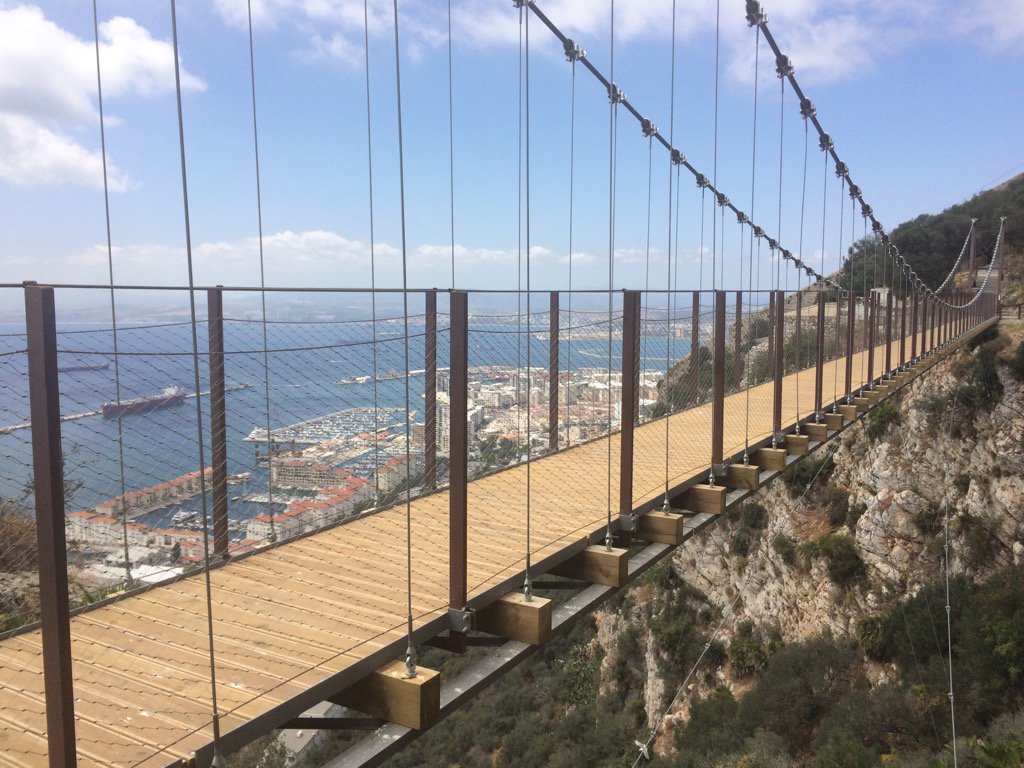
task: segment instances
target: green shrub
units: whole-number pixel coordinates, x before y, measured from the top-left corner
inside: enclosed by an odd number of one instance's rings
[[[1024,382],[1024,340],[1018,344],[1015,354],[1009,361],[1009,368],[1011,372],[1018,381]]]
[[[880,403],[869,412],[865,432],[868,438],[873,441],[885,434],[889,427],[900,423],[900,417],[896,401],[892,398],[888,398]]]
[[[914,519],[915,526],[922,535],[927,536],[935,536],[943,531],[946,513],[946,509],[938,505],[933,503],[920,512]]]
[[[755,536],[754,532],[749,528],[745,526],[740,526],[734,533],[731,542],[730,550],[733,555],[742,556],[744,557],[748,555],[754,542]]]
[[[742,514],[743,522],[747,527],[758,530],[763,529],[767,522],[767,510],[762,504],[755,502],[747,502],[743,505]]]
[[[849,496],[846,491],[836,486],[830,484],[826,490],[825,497],[826,511],[829,524],[834,528],[845,523],[849,512]]]
[[[774,537],[772,543],[773,548],[784,564],[792,566],[796,560],[796,545],[792,538],[785,533],[779,532]]]
[[[739,678],[750,677],[762,670],[766,666],[769,656],[760,632],[756,630],[751,620],[745,620],[738,625],[735,636],[729,646],[728,653],[730,667]]]
[[[991,565],[998,551],[1000,543],[994,522],[982,517],[968,513],[959,517],[957,522],[965,547],[964,560],[968,567],[975,569]]]
[[[835,466],[831,455],[820,459],[806,458],[793,464],[783,472],[782,478],[792,495],[799,496],[811,485],[815,482],[823,482],[828,480]]]
[[[877,616],[867,616],[860,619],[857,624],[857,635],[868,658],[878,661],[885,661],[884,648],[882,637],[882,620]]]
[[[843,534],[828,534],[810,545],[808,549],[811,555],[823,557],[827,560],[827,568],[830,579],[840,587],[847,588],[852,586],[862,580],[866,574],[866,568],[856,549],[855,542],[850,536]]]
[[[867,505],[864,503],[851,503],[849,505],[846,522],[847,527],[851,532],[855,531],[857,524],[859,520],[867,510]]]

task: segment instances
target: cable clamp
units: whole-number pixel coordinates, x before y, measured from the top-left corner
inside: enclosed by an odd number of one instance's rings
[[[834,147],[834,143],[831,137],[828,133],[823,133],[819,138],[819,149],[822,151],[829,151]]]
[[[801,116],[806,119],[814,116],[816,113],[814,106],[810,99],[806,98],[801,100],[800,111]]]
[[[534,0],[513,0],[513,6],[516,8],[523,8],[534,3]]]
[[[682,165],[686,162],[686,157],[677,149],[671,149],[671,160],[672,164],[677,166]]]
[[[741,225],[749,223],[749,219],[743,211],[739,211],[736,215],[737,221]]]
[[[615,83],[611,83],[608,88],[609,101],[613,104],[622,103],[626,98],[624,94]]]
[[[581,61],[586,55],[584,49],[569,38],[566,38],[563,44],[566,60],[570,62]]]
[[[756,238],[761,239],[765,238],[765,233],[763,229],[759,226],[753,225],[753,233]]]
[[[882,231],[882,227],[881,223],[876,220],[872,219],[872,232],[878,233]]]
[[[767,17],[757,0],[746,0],[746,19],[750,27],[761,26],[767,22]]]
[[[702,189],[710,186],[710,182],[706,176],[701,173],[697,173],[695,179],[698,188]]]
[[[786,260],[792,261],[793,257],[791,251],[787,250],[788,249],[783,249],[782,252],[782,257]]]
[[[861,207],[861,212],[864,217],[872,217],[873,213],[871,206],[867,204],[862,202]]]
[[[652,137],[658,134],[658,127],[650,120],[646,118],[643,118],[641,124],[642,132],[644,137]]]
[[[721,207],[726,207],[729,203],[729,199],[724,194],[720,192],[716,192],[716,198],[717,204]]]
[[[770,249],[773,251],[779,248],[779,244],[778,241],[771,237],[768,237],[767,239]]]
[[[848,167],[845,162],[839,161],[836,165],[835,173],[837,178],[844,178],[848,176]]]
[[[789,57],[785,54],[781,54],[777,57],[776,68],[777,75],[780,79],[785,77],[790,76],[794,73],[794,68]]]
[[[854,199],[859,198],[861,193],[858,185],[850,183],[849,193],[851,200]]]
[[[804,269],[805,273],[809,276],[816,276],[814,269],[808,266],[804,265]]]
[[[475,611],[470,609],[459,609],[450,607],[448,611],[449,627],[450,631],[457,632],[467,632],[475,628]]]

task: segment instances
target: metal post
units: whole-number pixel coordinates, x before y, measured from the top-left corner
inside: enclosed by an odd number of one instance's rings
[[[972,289],[976,288],[977,269],[975,241],[975,231],[972,224],[972,227],[970,233],[969,256],[969,272],[970,286]]]
[[[825,290],[819,290],[817,301],[816,357],[815,368],[815,421],[820,423],[820,418],[823,407],[823,379],[824,345],[825,297]]]
[[[450,436],[449,493],[449,607],[458,610],[465,609],[467,598],[467,544],[468,522],[467,510],[468,454],[468,293],[454,290],[450,295]]]
[[[710,482],[714,483],[714,477],[723,472],[724,401],[725,389],[726,319],[726,291],[716,289],[714,308],[714,346],[713,367],[711,468]]]
[[[796,294],[795,340],[797,353],[795,366],[796,370],[800,370],[803,366],[802,351],[802,316],[803,292],[798,290]]]
[[[893,291],[891,287],[886,297],[885,336],[886,342],[885,365],[885,373],[887,377],[892,371],[892,341],[893,319]]]
[[[846,352],[845,381],[846,401],[850,404],[852,393],[852,377],[854,353],[854,341],[856,314],[856,297],[852,290],[849,297],[847,309]]]
[[[899,364],[901,368],[906,364],[906,349],[907,317],[906,296],[905,292],[900,301],[900,343]]]
[[[913,291],[912,302],[911,337],[911,360],[916,360],[918,347],[918,293],[915,287]]]
[[[772,357],[773,361],[773,447],[777,447],[778,442],[782,436],[782,401],[783,387],[785,304],[784,293],[780,290],[775,290],[772,295],[774,302],[774,312],[772,313],[774,346]]]
[[[768,313],[769,320],[774,323],[776,300],[776,292],[772,290],[769,294]],[[775,344],[774,333],[770,333],[768,337],[768,360],[774,360],[774,350]]]
[[[700,346],[699,325],[701,306],[701,295],[699,291],[693,291],[692,295],[690,357],[689,367],[692,391],[697,392],[698,370],[698,351]],[[665,395],[671,411],[671,395],[666,381]]]
[[[869,296],[869,314],[868,341],[868,370],[867,383],[871,384],[874,380],[875,337],[876,324],[877,320],[877,294],[873,289]],[[873,389],[873,386],[868,387]]]
[[[930,352],[935,348],[936,342],[936,306],[931,298],[929,298],[928,303],[929,307],[928,316],[929,325],[928,326],[929,337],[928,350]]]
[[[73,768],[77,765],[66,549],[63,469],[55,313],[53,288],[25,285],[25,296],[33,467],[33,487],[35,502],[45,703],[49,765],[53,768]]]
[[[559,347],[560,325],[559,293],[555,291],[550,291],[549,320],[549,451],[554,452],[558,450],[559,421]]]
[[[620,469],[620,494],[619,507],[620,515],[632,514],[633,504],[634,428],[638,418],[639,392],[640,316],[640,292],[635,290],[625,290],[623,298],[623,332],[621,369],[622,381],[621,398]]]
[[[437,484],[437,425],[436,406],[437,382],[437,289],[425,291],[425,335],[424,408],[424,489],[435,489]],[[450,409],[449,430],[454,420]]]
[[[742,357],[742,347],[743,295],[742,291],[737,291],[735,297],[735,314],[734,337],[734,367],[738,370]]]
[[[210,393],[211,466],[212,513],[214,554],[221,557],[227,557],[229,545],[227,467],[226,409],[223,309],[223,292],[220,287],[207,290]]]

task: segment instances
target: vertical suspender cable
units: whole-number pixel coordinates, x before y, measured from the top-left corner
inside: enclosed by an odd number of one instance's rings
[[[200,378],[194,278],[191,238],[181,84],[180,77],[180,62],[176,14],[176,0],[170,0],[178,133],[184,221],[192,343],[192,354],[196,417],[197,423],[200,497],[203,526],[203,541],[205,589],[210,672],[212,729],[215,765],[223,765],[223,759],[220,753],[220,725],[217,698],[210,562],[209,533],[209,519],[206,494],[205,449]]]
[[[841,283],[838,279],[839,284],[835,290],[835,335],[836,343],[834,352],[835,358],[833,369],[833,397],[832,414],[837,413],[838,401],[838,378],[839,358],[841,346],[841,337],[840,330],[841,320],[840,305]],[[844,217],[845,206],[844,199],[846,177],[841,175],[841,188],[839,198],[840,217],[839,222],[839,243],[838,248],[839,268],[840,274],[845,261],[845,255],[843,251]]]
[[[449,128],[449,160],[450,182],[450,224],[451,246],[451,286],[454,291],[456,285],[455,199],[454,168],[454,116],[453,93],[453,49],[452,26],[452,7],[451,0],[447,1],[447,45]]]
[[[275,516],[273,506],[273,478],[272,467],[274,455],[274,443],[271,431],[268,326],[267,321],[263,226],[262,213],[261,182],[255,80],[253,28],[252,21],[251,0],[247,0],[251,97],[258,228],[258,238],[261,296],[261,319],[264,365],[264,391],[267,444],[267,490],[268,494],[267,513],[269,519],[270,541],[276,540],[275,525]]]
[[[565,402],[566,446],[571,445],[570,398],[573,376],[571,352],[572,352],[572,340],[571,336],[573,321],[572,307],[573,291],[573,241],[575,140],[576,63],[579,51],[574,45],[571,55],[570,137],[569,166],[569,215],[568,248],[568,296],[567,311],[568,319],[566,333],[566,375]]]
[[[115,391],[115,403],[121,404],[120,366],[118,342],[118,330],[115,298],[108,174],[105,133],[105,121],[100,58],[97,0],[93,0],[93,13],[98,104],[103,181],[104,203],[108,272],[110,284],[110,304],[111,312]],[[117,411],[117,436],[119,467],[121,524],[126,588],[131,588],[134,584],[131,568],[128,539],[128,524],[122,418],[120,406]]]
[[[369,226],[369,238],[371,285],[372,367],[373,371],[374,451],[374,508],[380,505],[380,445],[378,361],[378,346],[376,302],[375,231],[373,170],[372,123],[370,69],[368,8],[369,0],[363,0],[364,9],[364,44],[367,133]]]
[[[825,274],[825,256],[826,234],[827,204],[828,170],[828,166],[829,154],[826,147],[822,147],[823,151],[823,195],[822,218],[822,232],[820,262],[820,270],[822,278]],[[818,301],[822,303],[825,299],[825,285],[823,279],[820,279],[818,283],[819,294]],[[816,408],[815,415],[815,423],[821,423],[822,412]],[[823,339],[824,333],[823,329],[816,329]],[[838,322],[838,311],[837,313],[837,324]]]
[[[755,53],[752,143],[750,219],[752,222],[755,212],[756,186],[757,121],[759,85],[759,57],[761,26],[757,23],[755,38]],[[745,444],[743,458],[744,465],[749,465],[750,390],[752,379],[750,368],[750,350],[752,346],[751,340],[748,336],[746,350],[744,354],[745,400]],[[754,249],[755,231],[751,225],[749,249],[748,288],[748,317],[752,316],[754,301],[753,283],[754,267]],[[757,271],[758,287],[760,289],[760,262],[758,253]],[[741,328],[737,328],[737,334],[741,334]],[[741,250],[743,232],[741,227]],[[758,248],[761,241],[758,237]],[[752,325],[748,320],[748,327]]]
[[[717,170],[718,166],[718,133],[719,99],[720,51],[720,36],[721,0],[716,0],[715,64],[714,93],[713,161],[712,172],[712,184],[715,190],[718,190]],[[717,276],[717,233],[715,217],[715,209],[713,209],[712,246],[713,255],[712,274],[712,290],[718,289]],[[724,219],[724,209],[722,215]]]
[[[412,485],[411,458],[409,327],[407,238],[406,229],[404,170],[404,150],[400,64],[398,0],[393,0],[396,88],[396,109],[398,149],[402,266],[403,324],[405,366],[404,377],[405,421],[405,452],[406,476],[405,480],[407,600],[407,634],[406,675],[413,678],[416,674],[417,659],[413,636],[412,591],[411,585],[412,577],[411,555],[412,547],[411,520],[411,489]]]
[[[532,600],[531,559],[530,543],[531,539],[532,473],[532,406],[531,402],[532,384],[532,307],[531,280],[531,235],[530,180],[530,85],[529,24],[530,14],[526,11],[524,26],[525,48],[524,76],[525,82],[525,180],[526,284],[526,448],[527,452],[526,465],[526,520],[525,543],[525,574],[523,590],[526,601]]]
[[[521,389],[522,369],[522,321],[523,235],[523,28],[524,6],[519,4],[519,48],[518,71],[518,114],[517,185],[517,248],[516,343],[517,348],[515,381],[516,399],[516,441],[517,445],[516,462],[520,461],[522,454],[522,393]]]
[[[804,257],[803,245],[804,239],[804,228],[806,204],[806,193],[808,162],[808,143],[809,139],[808,124],[808,115],[804,112],[804,127],[805,131],[800,214],[799,250],[801,263]],[[795,434],[800,435],[800,395],[799,376],[802,365],[802,337],[798,332],[797,337],[797,358],[795,382],[795,391],[796,417]],[[797,267],[797,292],[802,293],[803,270]],[[799,329],[802,319],[798,314],[797,321],[797,326]]]
[[[607,389],[607,521],[605,544],[607,549],[612,549],[612,446],[612,387],[613,299],[614,278],[615,204],[617,137],[616,133],[617,123],[618,91],[614,78],[615,26],[615,2],[610,0],[610,52],[609,99],[610,103],[609,116],[609,231],[608,284]]]
[[[666,343],[664,392],[666,407],[664,416],[665,438],[665,494],[663,502],[663,510],[667,512],[670,508],[669,489],[670,477],[669,454],[670,436],[670,423],[672,412],[672,392],[670,384],[670,378],[672,354],[672,325],[673,305],[672,282],[672,214],[673,210],[672,175],[673,162],[670,155],[668,163],[667,192],[668,202],[668,237],[666,257]],[[672,0],[670,93],[669,144],[674,146],[676,48],[676,0]],[[690,351],[691,355],[696,353],[694,349]]]

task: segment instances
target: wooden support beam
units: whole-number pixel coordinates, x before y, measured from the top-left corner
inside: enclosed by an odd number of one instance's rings
[[[875,405],[883,399],[886,394],[875,389],[874,390],[870,390],[863,393],[864,398],[872,405]]]
[[[481,631],[533,645],[540,645],[547,641],[551,633],[552,611],[551,599],[531,595],[529,601],[522,592],[517,591],[506,594],[476,613],[476,628]]]
[[[810,438],[820,442],[827,439],[828,435],[828,427],[826,423],[807,423],[803,425],[802,429],[806,434]]]
[[[719,485],[713,486],[702,484],[691,487],[683,494],[682,507],[689,511],[702,513],[721,514],[725,513],[727,487]]]
[[[638,526],[634,537],[647,542],[669,544],[674,546],[682,543],[685,530],[685,518],[680,514],[674,514],[657,510],[641,515],[638,519]]]
[[[415,677],[406,677],[406,664],[402,661],[392,661],[333,697],[332,702],[412,729],[423,730],[433,723],[440,711],[440,673],[421,666],[417,667]]]
[[[844,424],[844,417],[842,413],[838,411],[835,413],[826,413],[823,418],[828,430],[833,431],[837,431],[843,428]]]
[[[760,468],[754,465],[730,464],[727,468],[725,483],[728,488],[733,488],[755,490],[760,486]]]
[[[786,461],[787,451],[783,448],[762,448],[755,452],[755,459],[761,469],[769,471],[782,471],[786,469]]]
[[[785,446],[789,455],[806,455],[809,450],[809,439],[808,435],[795,435],[791,434],[785,436]]]
[[[871,407],[872,403],[869,399],[863,396],[857,396],[859,397],[854,397],[852,401],[854,406],[856,407],[859,414],[867,411]]]
[[[629,550],[620,548],[607,549],[604,545],[594,545],[589,547],[551,570],[551,574],[585,581],[606,586],[619,587],[627,583]]]
[[[850,404],[852,405],[841,405],[837,408],[840,414],[846,423],[849,423],[857,419],[858,409],[856,405]]]

